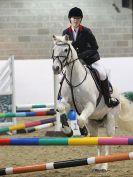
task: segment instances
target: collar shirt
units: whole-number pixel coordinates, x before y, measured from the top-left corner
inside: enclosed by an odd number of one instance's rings
[[[74,29],[72,26],[72,29],[74,41],[76,41],[77,36],[79,28]]]

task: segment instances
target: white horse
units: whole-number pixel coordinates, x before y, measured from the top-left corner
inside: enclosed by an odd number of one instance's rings
[[[99,96],[99,92],[94,81],[90,72],[78,59],[77,53],[71,44],[69,40],[67,35],[63,36],[53,36],[55,45],[53,49],[53,68],[54,74],[61,74],[64,69],[66,76],[62,85],[61,94],[65,101],[60,102],[58,109],[60,113],[67,112],[71,109],[75,109],[75,105],[79,113],[78,120],[78,124],[80,128],[87,126],[90,134],[90,136],[97,137],[98,135],[98,130],[99,124],[101,127],[101,122],[104,123],[106,130],[107,136],[111,137],[115,135],[116,119],[118,120],[118,125],[126,130],[130,130],[133,131],[133,108],[128,100],[123,96],[119,94],[115,88],[113,88],[113,92],[112,96],[120,100],[120,104],[113,108],[108,108],[105,103],[102,95],[99,105],[97,105],[97,100]],[[110,152],[110,146],[98,146],[98,155],[108,155]],[[108,163],[102,164],[97,164],[94,169],[96,171],[107,171],[108,167]]]

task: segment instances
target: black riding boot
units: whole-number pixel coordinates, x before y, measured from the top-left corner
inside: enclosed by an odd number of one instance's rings
[[[105,102],[105,104],[109,107],[114,107],[118,105],[119,104],[119,100],[116,98],[111,97],[110,93],[109,88],[108,78],[104,79],[106,80],[101,81],[102,91]]]

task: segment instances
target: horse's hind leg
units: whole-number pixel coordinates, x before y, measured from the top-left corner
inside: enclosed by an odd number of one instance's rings
[[[106,122],[105,127],[106,125],[106,132],[108,137],[112,137],[115,136],[115,126],[116,128],[115,121],[115,116],[113,114],[109,113],[107,116]],[[111,146],[107,146],[108,150],[107,148],[106,153],[107,155],[111,153]]]
[[[88,127],[90,131],[90,136],[93,137],[98,137],[98,123],[97,122],[93,120],[89,120]],[[91,170],[94,172],[106,171],[107,169],[107,164],[96,164],[94,168]],[[97,146],[97,152],[98,156],[103,155],[105,155],[105,146]]]
[[[91,137],[97,137],[98,135],[98,123],[97,125],[96,121],[92,120],[88,120],[88,127],[90,134]]]
[[[114,136],[115,132],[115,122],[114,115],[113,117],[110,113],[108,116],[107,114],[107,119],[105,121],[106,130],[107,136]],[[99,156],[104,155],[104,156],[109,154],[111,151],[111,146],[97,146],[97,155]],[[89,124],[90,135],[94,137],[95,135],[95,137],[98,136],[98,124],[94,121],[90,121]],[[93,169],[93,171],[99,172],[103,172],[108,170],[108,163],[103,163],[101,164],[96,164],[96,165]]]
[[[113,115],[109,113],[107,116],[107,119],[105,121],[106,132],[108,137],[111,137],[115,135],[115,120]],[[111,146],[107,146],[105,145],[103,146],[98,146],[97,151],[98,149],[98,156],[104,155],[105,156],[110,154],[111,152]],[[95,171],[100,171],[98,172],[103,171],[107,171],[108,169],[108,163],[104,163],[100,164],[97,164],[95,167]]]
[[[97,152],[98,156],[102,156],[103,155],[104,156],[110,154],[108,153],[109,151],[108,146],[97,146]],[[94,167],[93,171],[100,172],[106,172],[108,169],[108,163],[103,163],[101,164],[96,164],[95,169]]]

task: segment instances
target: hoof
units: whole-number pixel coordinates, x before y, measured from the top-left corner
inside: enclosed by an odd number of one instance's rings
[[[68,125],[66,114],[62,114],[60,118],[61,119],[62,127],[66,126],[69,127],[69,123]]]
[[[71,128],[70,126],[69,128],[69,125],[67,121],[66,115],[64,114],[62,115],[61,116],[62,130],[64,134],[68,137],[69,137],[73,136],[73,132]]]
[[[91,170],[93,173],[104,173],[108,171],[105,169],[95,169],[95,168]]]
[[[71,130],[72,131],[68,134],[64,134],[68,137],[72,137],[73,135],[73,131]]]
[[[101,173],[107,172],[108,170],[108,164],[106,163],[104,164],[97,164],[92,170],[92,172]]]
[[[62,132],[68,137],[69,137],[73,136],[73,132],[71,128],[67,126],[65,126],[62,128]]]
[[[86,136],[88,135],[88,131],[86,127],[84,126],[83,128],[79,128],[80,130],[81,135]]]

